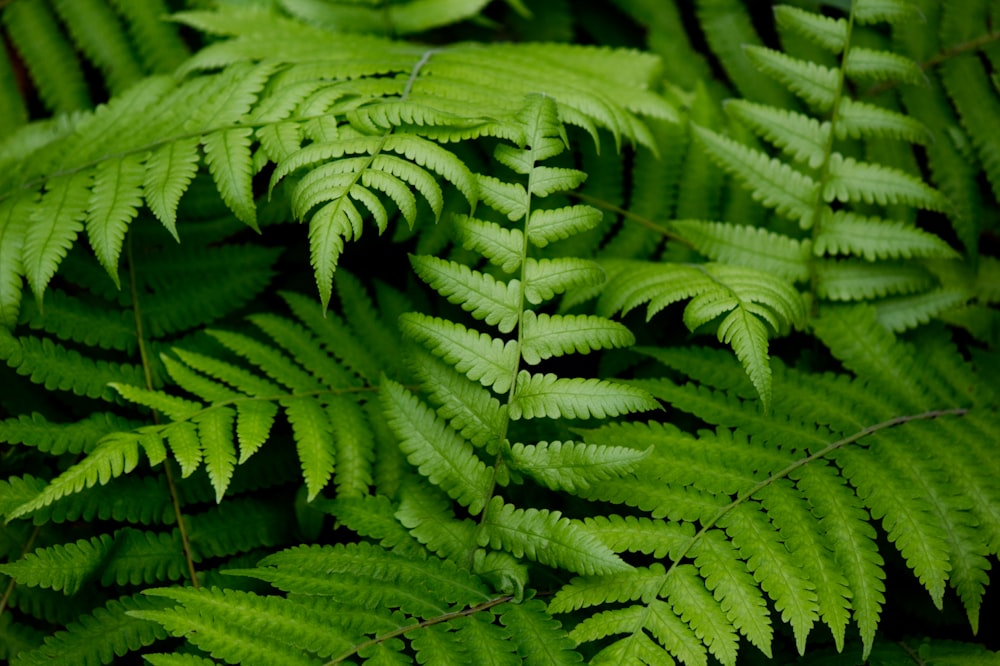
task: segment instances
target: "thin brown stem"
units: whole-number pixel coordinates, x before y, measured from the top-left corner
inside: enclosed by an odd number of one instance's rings
[[[445,614],[402,627],[357,645],[326,663],[326,666],[340,663],[366,648],[405,634],[411,631],[428,627],[462,617],[470,616],[508,602],[513,599],[513,595],[504,595],[460,610]]]
[[[666,227],[648,218],[639,215],[602,199],[579,192],[566,192],[567,196],[577,199],[597,208],[617,214],[630,221],[635,222],[648,229],[667,238],[683,243],[690,246],[689,242],[671,231]]]
[[[138,289],[133,250],[132,234],[129,234],[126,248],[130,289],[137,341],[137,345],[142,363],[145,383],[148,390],[153,390],[152,371],[144,331],[140,298]],[[197,589],[199,585],[194,559],[181,508],[181,503],[171,467],[171,462],[168,457],[164,462],[165,476],[175,515],[186,563],[193,587]],[[153,409],[153,419],[156,424],[160,425],[160,414]]]
[[[12,576],[0,600],[0,616],[6,609],[10,598],[16,586],[15,580]],[[27,541],[22,549],[21,556],[22,559],[31,549],[40,532],[40,526],[36,526],[32,531]]]

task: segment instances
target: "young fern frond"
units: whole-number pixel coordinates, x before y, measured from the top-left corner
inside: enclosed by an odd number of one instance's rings
[[[558,209],[539,208],[536,201],[561,188],[578,186],[584,174],[540,165],[563,151],[565,136],[552,98],[533,95],[518,115],[524,144],[516,148],[502,143],[496,150],[497,160],[523,178],[523,184],[486,176],[479,180],[484,203],[522,228],[508,230],[496,223],[460,215],[456,220],[460,237],[500,267],[504,280],[456,264],[424,256],[411,259],[419,277],[507,339],[441,318],[411,312],[400,319],[401,331],[434,355],[418,354],[413,359],[419,375],[424,378],[436,409],[426,405],[396,382],[383,383],[383,405],[406,454],[420,472],[481,521],[465,550],[488,546],[546,564],[581,571],[609,571],[627,566],[591,542],[580,525],[555,511],[517,508],[495,494],[497,484],[506,485],[513,475],[537,476],[540,483],[575,487],[631,469],[642,458],[625,449],[597,451],[570,441],[527,443],[513,442],[515,423],[523,419],[599,419],[653,407],[645,392],[603,380],[572,379],[521,369],[556,355],[629,345],[634,340],[626,328],[599,317],[538,314],[531,308],[575,285],[601,278],[597,264],[571,259],[533,259],[528,252],[598,220],[582,206]],[[480,458],[480,446],[493,457],[489,464]],[[434,356],[458,373],[443,369]],[[459,374],[474,386],[462,385]]]

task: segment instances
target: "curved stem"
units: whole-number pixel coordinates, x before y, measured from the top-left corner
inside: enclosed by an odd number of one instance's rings
[[[462,617],[470,616],[508,602],[513,599],[513,595],[504,595],[460,610],[445,614],[396,629],[357,645],[327,662],[324,666],[338,664],[358,653],[366,648],[405,634],[411,631],[428,627]]]
[[[16,586],[15,580],[12,576],[2,596],[0,596],[0,615],[2,615],[6,609],[10,598]],[[22,549],[21,556],[22,560],[31,549],[41,530],[41,526],[36,526],[31,533],[28,539]]]
[[[695,533],[684,548],[672,558],[672,563],[665,575],[669,575],[687,555],[690,550],[705,533],[714,528],[723,517],[738,506],[749,500],[752,496],[779,480],[787,477],[795,471],[817,460],[828,456],[837,450],[877,432],[913,421],[932,419],[947,415],[962,416],[969,411],[965,408],[954,408],[952,409],[934,410],[917,414],[897,417],[869,426],[849,436],[831,443],[819,451],[794,462],[763,480],[747,490],[742,492],[728,505],[722,508]]]

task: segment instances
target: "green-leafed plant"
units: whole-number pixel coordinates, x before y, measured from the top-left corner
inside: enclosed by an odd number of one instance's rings
[[[1000,549],[999,261],[997,251],[999,9],[985,0],[797,0],[766,15],[745,1],[307,0],[9,0],[0,4],[0,242],[0,658],[15,664],[673,664],[700,666],[755,658],[920,663],[997,662],[990,580]]]

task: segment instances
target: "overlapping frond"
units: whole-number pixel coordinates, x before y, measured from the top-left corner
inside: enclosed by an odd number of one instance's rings
[[[595,612],[570,632],[581,641],[601,641],[620,633],[606,654],[619,654],[651,639],[684,663],[699,663],[684,645],[658,630],[664,613],[724,663],[736,663],[732,637],[737,630],[768,655],[777,617],[792,627],[800,652],[816,623],[827,624],[842,650],[848,625],[856,624],[868,654],[885,600],[884,571],[870,518],[879,520],[915,575],[939,606],[946,586],[954,588],[975,629],[984,589],[987,558],[996,553],[996,519],[982,516],[996,511],[997,499],[983,496],[990,484],[978,466],[982,443],[964,427],[966,419],[978,420],[992,411],[990,396],[975,396],[959,383],[943,389],[932,368],[904,362],[931,353],[927,347],[910,348],[872,325],[873,311],[840,312],[817,333],[855,374],[822,380],[838,390],[807,397],[797,387],[814,379],[812,373],[785,368],[774,377],[778,408],[790,417],[789,428],[812,440],[817,422],[831,424],[824,441],[802,450],[790,436],[772,436],[748,419],[700,407],[698,379],[678,386],[668,379],[638,380],[640,386],[718,427],[694,437],[671,427],[652,424],[615,424],[587,432],[587,443],[652,448],[649,457],[631,475],[592,484],[585,496],[635,506],[652,517],[592,522],[593,533],[613,549],[651,552],[665,563],[643,571],[577,578],[555,596],[549,609],[559,613],[618,601],[629,605],[619,610]],[[915,392],[898,393],[902,378],[886,378],[882,358],[907,371]],[[960,488],[933,470],[964,469]],[[840,411],[866,414],[861,424],[840,419]],[[723,388],[711,402],[733,400],[732,388]],[[872,402],[871,392],[874,385],[883,385],[883,402]],[[968,366],[950,351],[950,363],[968,372]],[[682,354],[662,358],[679,369]],[[973,523],[980,525],[977,537],[968,531]]]

